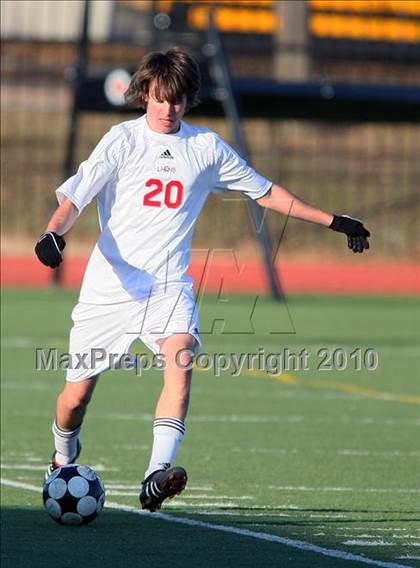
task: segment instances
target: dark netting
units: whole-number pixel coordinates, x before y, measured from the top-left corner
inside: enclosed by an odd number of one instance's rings
[[[397,122],[384,120],[329,120],[323,118],[279,117],[273,108],[271,117],[244,117],[243,124],[253,164],[258,171],[313,203],[337,213],[346,212],[363,218],[374,235],[376,255],[398,259],[416,256],[416,236],[419,214],[419,160],[420,124],[409,118]],[[399,13],[390,9],[386,14],[373,11],[356,14],[348,10],[334,11],[332,4],[311,1],[307,6],[307,37],[293,42],[282,42],[279,22],[283,15],[276,10],[276,3],[259,1],[252,7],[249,3],[215,2],[215,6],[226,10],[218,17],[231,67],[235,77],[276,78],[280,56],[305,55],[305,68],[301,82],[324,82],[327,88],[332,83],[391,85],[403,87],[420,85],[418,13]],[[42,230],[46,219],[55,206],[54,188],[62,181],[72,99],[72,80],[77,59],[77,38],[62,40],[22,37],[10,33],[3,36],[1,114],[3,235],[25,235],[32,239]],[[206,42],[203,8],[191,2],[158,3],[115,2],[108,35],[100,41],[90,38],[87,73],[88,79],[101,81],[110,70],[119,67],[134,71],[141,56],[150,49],[177,45],[184,46],[200,57],[206,80],[208,75],[201,49]],[[198,223],[194,241],[195,246],[245,247],[254,242],[253,231],[245,204],[216,196],[210,198]],[[73,164],[73,171],[111,125],[136,115],[119,112],[102,112],[99,107],[95,112],[87,111],[79,113]],[[342,247],[335,236],[304,223],[290,220],[280,249],[285,253],[320,255],[314,241],[322,238],[326,255],[341,255]],[[81,218],[73,231],[73,241],[93,241],[98,231],[95,207],[91,206]],[[212,128],[229,140],[230,130],[225,118],[196,115],[188,120]],[[281,234],[285,220],[270,213],[267,218],[275,242]],[[382,36],[375,41],[368,23],[379,19],[386,23]],[[329,38],[325,31],[333,16],[342,33]],[[352,22],[352,38],[346,37],[342,21]],[[241,29],[235,29],[235,9],[241,10]],[[62,2],[61,18],[68,18],[69,2]],[[51,15],[44,11],[37,16],[48,22]]]

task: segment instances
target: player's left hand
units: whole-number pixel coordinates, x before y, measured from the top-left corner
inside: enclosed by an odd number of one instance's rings
[[[340,216],[334,215],[330,228],[335,231],[347,234],[348,246],[354,253],[362,253],[365,249],[369,249],[368,237],[370,236],[370,232],[364,227],[362,222],[357,219],[344,215]]]
[[[42,234],[38,240],[35,247],[35,252],[39,260],[45,265],[51,268],[55,268],[63,261],[62,252],[66,244],[63,237],[54,232],[47,232]]]

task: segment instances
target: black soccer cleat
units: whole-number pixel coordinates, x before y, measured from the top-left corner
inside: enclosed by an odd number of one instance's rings
[[[185,488],[188,478],[185,469],[176,465],[165,470],[159,470],[154,472],[150,475],[142,482],[142,486],[139,498],[142,508],[153,512],[160,509],[163,501],[167,498],[172,498],[176,495],[180,494]]]
[[[47,470],[44,477],[45,477],[45,482],[55,470],[61,467],[62,464],[58,464],[55,459],[56,451],[54,451],[52,455],[51,460],[47,468]],[[82,448],[79,439],[77,441],[77,450],[76,454],[72,460],[67,465],[74,463],[75,463],[80,454]]]

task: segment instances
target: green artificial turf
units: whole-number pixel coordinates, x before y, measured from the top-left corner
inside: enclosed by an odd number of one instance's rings
[[[297,353],[304,348],[310,353],[307,370],[290,370],[273,377],[263,371],[245,369],[237,378],[226,371],[216,378],[212,370],[195,372],[187,431],[176,460],[188,470],[189,482],[186,491],[161,509],[170,516],[252,531],[253,536],[215,530],[210,526],[189,526],[116,508],[106,508],[90,527],[59,527],[43,510],[41,495],[43,473],[52,449],[51,423],[55,399],[65,377],[62,371],[35,371],[36,347],[67,349],[70,314],[77,297],[74,292],[35,290],[4,290],[2,312],[2,479],[10,485],[2,485],[3,566],[159,566],[166,564],[186,568],[200,566],[363,566],[363,562],[326,556],[318,549],[307,550],[296,548],[296,541],[380,561],[408,566],[420,565],[419,413],[419,304],[416,298],[294,296],[288,299],[286,307],[265,299],[241,295],[222,302],[213,296],[204,299],[200,313],[204,353],[283,353],[284,348]],[[79,460],[97,469],[107,488],[107,503],[138,507],[138,488],[149,457],[154,406],[162,382],[159,371],[149,371],[140,377],[133,372],[119,370],[102,375],[86,418],[82,434],[83,452]],[[318,370],[320,349],[341,349],[348,357],[347,370]],[[357,348],[377,351],[378,368],[355,370],[349,354]],[[260,539],[260,533],[279,536],[292,541],[272,542]],[[133,344],[133,352],[148,351],[138,343]],[[221,319],[225,319],[224,334],[210,333],[222,329]]]

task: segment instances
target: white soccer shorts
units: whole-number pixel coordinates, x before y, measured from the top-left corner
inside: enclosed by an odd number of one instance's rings
[[[189,333],[198,341],[196,352],[202,344],[198,330],[198,317],[193,292],[190,288],[169,288],[154,293],[144,300],[136,300],[112,304],[98,304],[78,303],[73,310],[72,317],[74,324],[70,332],[70,340],[69,351],[71,364],[67,370],[66,380],[70,382],[78,382],[95,376],[109,369],[123,355],[127,354],[132,342],[139,338],[155,355],[161,351],[157,341],[179,333]]]

